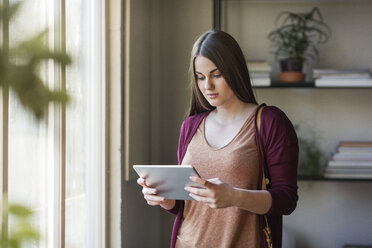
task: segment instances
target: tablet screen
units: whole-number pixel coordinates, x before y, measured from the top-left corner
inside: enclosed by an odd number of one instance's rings
[[[158,195],[163,196],[167,199],[184,200],[194,200],[189,196],[189,192],[185,191],[184,187],[189,185],[200,186],[189,179],[190,176],[195,176],[199,177],[197,171],[190,165],[134,165],[133,167],[139,176],[146,178],[146,183],[149,187],[158,189]]]

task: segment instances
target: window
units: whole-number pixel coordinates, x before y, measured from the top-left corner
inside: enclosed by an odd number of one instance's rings
[[[40,69],[40,75],[50,88],[65,87],[72,98],[67,108],[51,104],[44,119],[39,122],[22,107],[18,99],[10,91],[8,103],[3,104],[1,120],[8,128],[1,132],[4,149],[8,154],[2,154],[2,171],[8,173],[0,173],[3,193],[7,193],[9,201],[26,205],[35,211],[34,222],[42,236],[40,243],[30,244],[26,247],[105,247],[106,213],[106,148],[105,129],[106,102],[105,25],[105,1],[93,0],[25,0],[15,19],[9,24],[9,42],[10,46],[46,29],[50,30],[46,43],[52,49],[66,49],[73,59],[73,64],[65,69],[48,60]],[[8,219],[8,226],[12,227],[12,220]],[[11,0],[10,4],[17,1]]]

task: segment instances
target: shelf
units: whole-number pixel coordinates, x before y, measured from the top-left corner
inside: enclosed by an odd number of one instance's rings
[[[370,3],[370,0],[220,0],[220,2],[238,2],[257,3],[292,3],[296,4],[307,3],[333,3],[337,4],[344,3],[354,3],[352,4],[359,3]]]
[[[286,82],[272,81],[270,86],[254,86],[254,88],[314,88],[315,86],[315,85],[314,81],[306,82]]]
[[[253,86],[253,88],[267,89],[274,88],[304,88],[323,89],[372,89],[372,86],[361,87],[343,86],[323,87],[316,87],[314,81],[304,82],[286,82],[272,81],[270,86]]]
[[[298,176],[298,181],[306,181],[311,182],[309,181],[324,182],[330,181],[337,182],[372,182],[372,179],[368,179],[344,178],[314,178],[304,177]]]

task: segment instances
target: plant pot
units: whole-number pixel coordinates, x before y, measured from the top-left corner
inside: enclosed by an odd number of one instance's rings
[[[284,82],[304,82],[305,80],[305,74],[301,72],[283,72],[279,73],[279,81]]]
[[[303,64],[303,60],[298,58],[288,58],[280,60],[281,73],[279,73],[279,81],[284,82],[304,82],[305,80],[305,75],[302,71]]]
[[[288,58],[280,60],[280,65],[282,73],[283,72],[302,72],[303,62],[303,60],[298,58]]]

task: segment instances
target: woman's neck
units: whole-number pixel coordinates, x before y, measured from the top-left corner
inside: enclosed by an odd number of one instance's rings
[[[255,104],[242,102],[243,101],[235,101],[237,102],[231,103],[232,104],[216,107],[216,108],[213,112],[215,121],[219,122],[221,124],[228,124],[241,119],[242,118],[246,118],[251,112]]]

